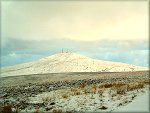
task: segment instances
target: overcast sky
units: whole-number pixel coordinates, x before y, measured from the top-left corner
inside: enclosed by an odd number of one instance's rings
[[[60,52],[62,48],[88,56],[97,59],[115,61],[128,63],[143,66],[148,66],[148,51],[149,53],[148,44],[148,5],[147,1],[93,1],[2,1],[1,8],[1,25],[2,61],[1,66],[6,66],[13,65],[30,61],[34,60]]]

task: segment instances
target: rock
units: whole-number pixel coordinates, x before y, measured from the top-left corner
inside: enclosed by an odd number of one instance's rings
[[[120,102],[118,106],[122,106],[122,102],[121,104]]]
[[[101,107],[100,108],[100,109],[105,110],[108,108],[104,106],[103,106]]]
[[[48,111],[53,109],[55,107],[46,107],[45,110]]]
[[[51,102],[50,105],[55,105],[55,102]]]

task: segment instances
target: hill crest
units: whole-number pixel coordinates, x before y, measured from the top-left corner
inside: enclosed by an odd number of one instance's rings
[[[1,77],[9,76],[24,75],[33,74],[52,73],[71,72],[114,72],[131,71],[135,71],[148,70],[147,68],[129,64],[117,62],[106,61],[93,59],[76,53],[58,53],[38,60],[27,63],[19,64],[18,65],[1,68]]]

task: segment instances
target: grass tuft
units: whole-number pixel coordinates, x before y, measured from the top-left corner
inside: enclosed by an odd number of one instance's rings
[[[2,106],[2,113],[12,113],[12,106],[9,104],[7,105]]]

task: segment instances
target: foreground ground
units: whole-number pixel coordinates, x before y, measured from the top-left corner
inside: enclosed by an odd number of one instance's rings
[[[108,73],[89,72],[87,73],[57,73],[49,74],[27,75],[21,76],[5,77],[1,78],[0,97],[1,111],[9,110],[10,109],[15,112],[20,112],[18,111],[27,112],[64,112],[93,111],[97,112],[104,111],[108,112],[113,111],[123,110],[125,105],[126,106],[132,107],[132,103],[136,102],[136,100],[141,96],[149,94],[149,71],[141,71],[139,72],[130,72]]]

